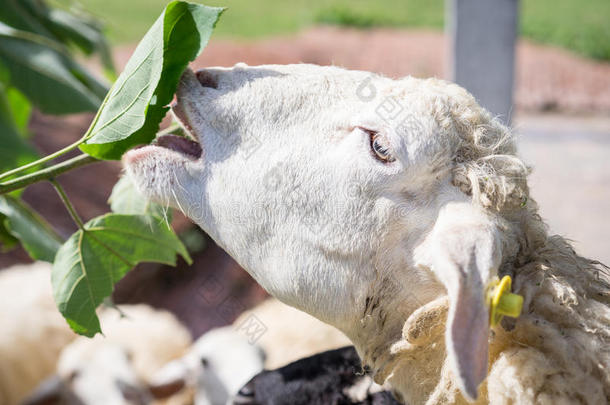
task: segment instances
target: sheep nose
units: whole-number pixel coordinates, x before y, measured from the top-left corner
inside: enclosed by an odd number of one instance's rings
[[[240,404],[241,405],[251,404],[255,403],[255,397],[254,382],[255,381],[251,380],[242,387],[234,398],[234,405]]]
[[[218,85],[217,79],[214,75],[209,72],[205,70],[200,70],[196,72],[196,76],[200,84],[204,87],[212,88],[217,89],[217,85]]]

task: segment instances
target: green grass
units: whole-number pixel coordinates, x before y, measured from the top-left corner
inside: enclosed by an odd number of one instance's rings
[[[610,1],[606,0],[526,0],[521,2],[521,35],[540,43],[551,44],[567,48],[589,57],[602,60],[610,60]]]
[[[427,27],[442,29],[444,0],[332,0],[294,0],[289,1],[267,0],[232,0],[224,1],[204,0],[204,4],[230,7],[220,21],[214,37],[228,37],[240,39],[251,39],[295,32],[308,26],[322,23],[354,26],[364,28],[375,26],[414,27]],[[521,34],[537,42],[561,46],[596,59],[610,60],[610,0],[521,0]],[[167,0],[76,0],[86,9],[106,21],[112,43],[136,42],[159,14]],[[55,0],[66,3],[72,0]]]

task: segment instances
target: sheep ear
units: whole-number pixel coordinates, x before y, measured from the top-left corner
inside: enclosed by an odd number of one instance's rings
[[[488,363],[488,313],[485,307],[482,297],[484,293],[483,289],[478,286],[469,285],[464,282],[458,282],[449,293],[450,305],[447,320],[445,339],[449,364],[455,375],[460,389],[466,398],[473,400],[477,398],[478,385],[486,378]]]
[[[486,377],[488,365],[488,349],[489,315],[485,300],[486,284],[496,272],[501,261],[501,241],[499,232],[492,219],[479,209],[468,203],[449,203],[441,210],[432,230],[425,240],[415,251],[415,260],[417,265],[431,270],[445,287],[449,298],[449,307],[446,325],[445,338],[448,360],[457,382],[458,386],[466,398],[472,400],[476,399],[478,386]]]

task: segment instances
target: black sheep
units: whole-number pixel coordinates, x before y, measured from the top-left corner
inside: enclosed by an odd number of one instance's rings
[[[334,405],[352,404],[369,405],[399,405],[390,392],[380,390],[362,368],[360,360],[353,346],[349,346],[328,351],[302,359],[275,370],[261,372],[250,380],[239,392],[233,403],[237,405],[313,405],[317,404]]]

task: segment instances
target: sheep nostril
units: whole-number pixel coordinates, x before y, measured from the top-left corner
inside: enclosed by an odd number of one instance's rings
[[[217,89],[217,81],[215,77],[210,73],[204,70],[201,70],[195,73],[198,80],[203,87],[207,87]]]
[[[243,386],[239,391],[237,395],[238,398],[242,398],[242,399],[254,397],[255,393],[254,382],[255,381],[251,380]],[[238,403],[240,402],[236,402],[234,403]]]

